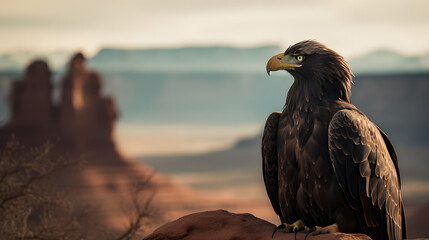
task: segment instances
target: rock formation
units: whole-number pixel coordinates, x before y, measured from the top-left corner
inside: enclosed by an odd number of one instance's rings
[[[28,67],[23,78],[13,82],[13,86],[9,95],[9,102],[11,111],[9,123],[0,128],[0,154],[9,141],[16,140],[26,147],[39,147],[48,141],[52,143],[51,155],[60,161],[69,162],[76,162],[82,159],[78,167],[70,167],[58,170],[50,176],[49,182],[55,190],[64,194],[76,212],[84,212],[89,208],[91,212],[81,224],[86,224],[93,220],[101,225],[120,230],[129,217],[123,214],[123,207],[130,202],[130,188],[131,184],[144,181],[151,174],[151,170],[142,166],[126,161],[117,151],[113,137],[114,124],[118,116],[113,99],[102,95],[102,79],[99,73],[86,70],[84,56],[78,52],[71,60],[67,71],[61,81],[61,95],[58,104],[53,99],[54,91],[50,71],[46,62],[39,60],[32,62]]]
[[[0,130],[0,141],[7,141],[13,133],[24,142],[31,144],[37,141],[42,141],[51,137],[51,131],[54,124],[54,109],[51,100],[52,88],[51,79],[51,73],[46,63],[42,61],[35,61],[29,65],[22,80],[13,82],[12,91],[9,97],[11,116],[10,123],[4,128]],[[32,135],[31,138],[27,136]]]
[[[271,236],[276,226],[264,220],[257,218],[250,214],[237,214],[228,212],[224,210],[217,210],[197,213],[185,216],[175,221],[165,224],[142,240],[191,240],[195,239],[216,240],[272,240]],[[337,240],[370,240],[369,237],[363,234],[354,234],[337,233],[333,234],[325,234],[314,236],[308,239],[315,240],[324,240],[328,239]],[[273,239],[294,240],[294,234],[278,231]],[[305,235],[301,233],[297,235],[297,239],[303,239]]]
[[[10,122],[4,127],[0,129],[0,147],[10,140],[12,136],[24,144],[31,146],[39,146],[48,140],[52,141],[59,152],[75,155],[96,153],[109,156],[108,160],[111,164],[120,159],[119,155],[116,150],[112,135],[114,123],[118,115],[112,98],[106,97],[101,95],[102,79],[99,73],[88,71],[85,66],[85,58],[80,52],[71,59],[68,70],[62,81],[61,102],[56,106],[52,99],[53,89],[51,81],[51,73],[46,62],[39,60],[33,62],[28,66],[23,79],[14,82],[9,99],[11,110]]]

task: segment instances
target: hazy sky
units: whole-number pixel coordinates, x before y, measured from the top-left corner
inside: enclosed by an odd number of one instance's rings
[[[171,47],[195,45],[229,45],[245,47],[266,44],[277,44],[284,47],[304,39],[317,39],[350,58],[378,48],[391,48],[406,54],[429,53],[429,0],[423,0],[296,0],[292,1],[286,0],[169,0],[101,0],[78,0],[70,1],[48,0],[0,0],[0,54],[20,50],[35,50],[41,52],[63,50],[69,51],[82,50],[90,54],[105,46],[134,48],[139,47]]]

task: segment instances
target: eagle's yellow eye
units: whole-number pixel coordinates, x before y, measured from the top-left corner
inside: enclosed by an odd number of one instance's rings
[[[296,57],[297,61],[302,62],[304,60],[304,56],[303,55],[299,55],[297,56]]]

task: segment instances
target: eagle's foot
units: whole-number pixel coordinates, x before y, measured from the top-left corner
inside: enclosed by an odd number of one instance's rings
[[[309,229],[304,239],[305,240],[306,240],[308,236],[316,235],[321,234],[332,233],[339,232],[337,224],[334,224],[324,227],[315,226]]]
[[[293,232],[295,235],[295,240],[296,240],[297,233],[302,232],[308,232],[309,230],[309,229],[304,223],[302,220],[299,220],[295,222],[294,223],[289,225],[290,226],[290,230],[287,232]]]
[[[281,225],[277,226],[272,235],[272,239],[278,230],[283,229],[283,231],[290,233],[295,233],[295,240],[296,240],[296,236],[298,232],[308,232],[309,230],[309,229],[304,223],[302,220],[299,220],[291,224],[287,224],[283,223]]]

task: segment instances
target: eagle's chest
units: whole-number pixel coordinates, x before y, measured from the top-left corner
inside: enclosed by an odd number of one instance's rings
[[[279,192],[282,211],[286,212],[285,216],[294,216],[299,219],[306,218],[307,221],[324,222],[329,222],[330,218],[328,213],[333,206],[326,204],[331,196],[326,196],[326,192],[332,188],[339,190],[329,155],[328,146],[328,127],[330,119],[328,114],[325,122],[320,120],[324,117],[316,116],[312,113],[305,112],[300,114],[283,114],[280,120],[278,135],[278,147],[279,171],[283,172],[282,176],[279,180]],[[289,219],[292,221],[296,219]]]
[[[328,132],[329,118],[324,122],[310,114],[306,113],[305,116],[300,117],[296,117],[296,115],[282,117],[280,121],[278,134],[279,142],[279,160],[280,170],[293,171],[292,175],[294,175],[299,179],[301,184],[307,184],[307,180],[311,177],[315,179],[321,179],[326,175],[331,173],[332,167],[329,155],[328,146]]]

